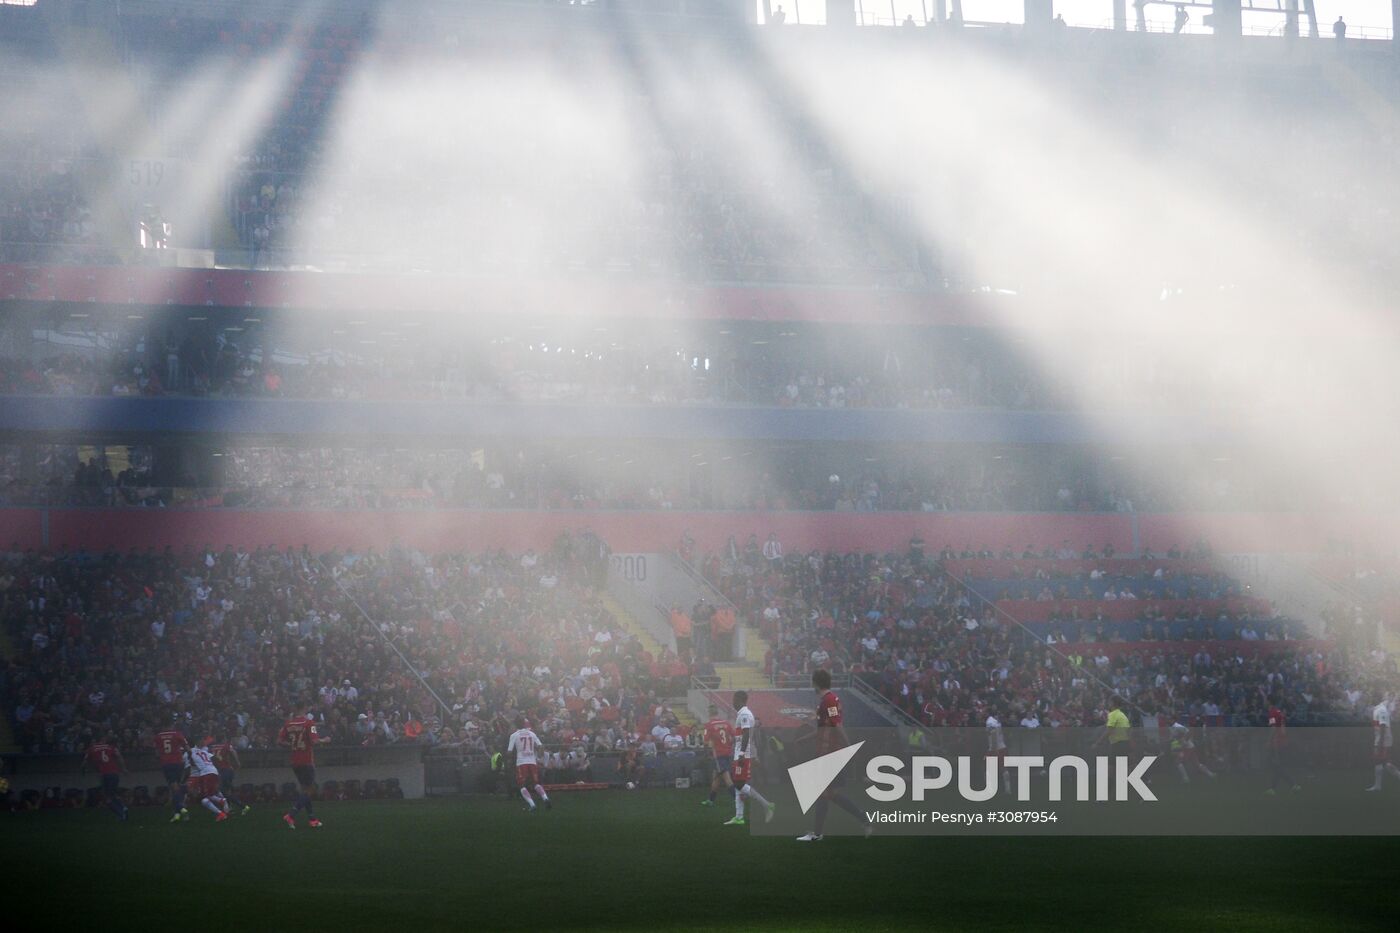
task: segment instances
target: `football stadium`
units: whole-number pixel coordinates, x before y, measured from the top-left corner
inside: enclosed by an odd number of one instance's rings
[[[390,931],[1377,930],[1400,923],[1400,768],[1391,728],[1400,686],[1400,82],[1394,0],[0,0],[0,911],[6,930]]]

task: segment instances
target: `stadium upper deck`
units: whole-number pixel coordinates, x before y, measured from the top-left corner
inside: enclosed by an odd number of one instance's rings
[[[966,292],[983,286],[1053,294],[1057,272],[997,251],[1016,239],[1014,223],[955,163],[930,163],[928,191],[870,185],[858,158],[830,139],[821,118],[831,90],[811,82],[823,70],[856,66],[882,44],[896,60],[936,62],[933,81],[976,80],[979,67],[1001,70],[1045,91],[1090,128],[1114,127],[1114,145],[1160,164],[1210,202],[1288,224],[1295,245],[1355,270],[1388,274],[1394,210],[1392,128],[1377,103],[1393,91],[1397,72],[1388,47],[1325,51],[1258,42],[1233,52],[1188,37],[954,34],[914,46],[908,36],[714,31],[688,16],[681,30],[630,11],[536,9],[490,4],[457,20],[441,9],[404,17],[379,4],[289,22],[264,7],[143,3],[76,26],[38,8],[1,10],[11,86],[0,190],[0,240],[11,260],[70,263],[199,263],[505,276],[510,290],[543,277],[822,283]],[[1204,289],[1252,276],[1242,247],[1223,240],[1201,253],[1201,268],[1149,262],[1136,284]],[[201,295],[203,301],[295,303],[300,285],[263,280],[240,295]],[[393,113],[415,120],[424,108],[441,116],[441,140],[425,148]],[[947,228],[933,237],[916,219],[931,197]],[[933,99],[923,117],[932,129],[963,118]],[[738,141],[758,125],[772,137],[746,156]],[[213,127],[192,120],[208,100],[223,100]],[[1024,119],[998,92],[988,116]],[[740,74],[749,85],[703,81],[707,73]],[[698,92],[679,109],[667,97],[688,85]],[[448,299],[492,298],[472,288]],[[964,128],[974,148],[980,130]]]

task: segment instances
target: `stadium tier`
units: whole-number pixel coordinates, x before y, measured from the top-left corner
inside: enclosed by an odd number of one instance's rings
[[[293,551],[227,549],[171,555],[63,554],[56,558],[10,554],[1,579],[8,638],[18,647],[3,684],[18,739],[27,752],[78,752],[106,732],[129,750],[153,748],[153,737],[175,717],[188,732],[227,735],[239,749],[273,747],[278,727],[299,702],[312,695],[325,713],[324,733],[340,744],[418,743],[493,748],[501,729],[521,714],[533,717],[544,735],[569,745],[580,732],[610,750],[627,735],[650,731],[656,719],[654,698],[683,694],[692,661],[651,655],[624,633],[598,602],[598,552],[580,539],[577,551],[565,540],[550,554],[425,555],[406,551],[317,554]]]

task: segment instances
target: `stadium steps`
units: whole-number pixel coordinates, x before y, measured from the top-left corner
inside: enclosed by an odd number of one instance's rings
[[[768,642],[759,635],[756,629],[750,628],[746,632],[746,651],[744,660],[716,663],[715,668],[722,689],[761,689],[771,685],[763,672],[763,662],[768,649]],[[602,594],[602,602],[605,610],[611,614],[621,627],[640,641],[645,649],[654,656],[659,656],[663,649],[659,643],[632,614],[625,609],[609,594]],[[673,700],[671,705],[684,724],[694,725],[693,717],[689,717],[683,702]]]
[[[604,593],[601,598],[605,610],[612,615],[621,627],[641,642],[645,650],[654,657],[658,657],[663,653],[663,648],[660,644],[633,615],[621,606],[610,594]]]
[[[745,632],[746,647],[745,654],[745,662],[756,667],[761,671],[763,667],[770,645],[756,627],[748,627]]]
[[[756,627],[746,627],[744,631],[745,641],[745,652],[743,660],[715,663],[716,674],[720,679],[720,687],[727,689],[762,689],[772,686],[764,671],[764,662],[769,649],[769,643],[759,633]]]
[[[769,688],[771,684],[763,672],[762,666],[745,661],[742,662],[724,662],[714,664],[720,688],[728,690],[743,689],[747,690]]]

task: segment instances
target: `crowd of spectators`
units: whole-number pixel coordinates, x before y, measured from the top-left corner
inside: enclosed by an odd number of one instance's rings
[[[778,677],[803,675],[817,666],[866,676],[909,714],[934,725],[980,725],[989,713],[1048,724],[1101,726],[1110,695],[1120,693],[1139,710],[1224,724],[1263,725],[1271,697],[1278,696],[1299,722],[1362,717],[1366,690],[1397,672],[1394,659],[1378,646],[1341,640],[1291,639],[1292,627],[1280,627],[1276,645],[1263,646],[1243,633],[1278,624],[1273,618],[1233,617],[1227,639],[1165,640],[1138,627],[1131,641],[1122,632],[1104,637],[1097,622],[1079,626],[1071,638],[1041,636],[991,604],[940,567],[939,555],[925,555],[917,544],[904,554],[791,554],[772,559],[753,538],[702,558],[703,572],[771,642],[770,672]],[[1142,573],[1171,575],[1185,558],[1142,557]],[[1088,583],[1092,569],[1069,574]],[[1059,560],[1054,551],[1036,560]]]
[[[74,445],[0,445],[0,504],[109,507],[260,508],[514,508],[563,510],[924,511],[1132,511],[1135,502],[1118,487],[1097,483],[1073,456],[1000,456],[983,463],[975,451],[916,454],[892,450],[877,463],[867,462],[876,449],[843,450],[824,445],[715,451],[700,461],[688,446],[632,442],[583,449],[576,445],[510,445],[497,442],[474,447],[396,449],[383,447],[222,447],[205,456],[184,457],[176,471],[159,471],[152,447],[82,447]]]
[[[196,734],[226,729],[239,749],[274,747],[279,723],[292,712],[312,707],[336,744],[414,743],[495,752],[523,714],[552,747],[595,749],[633,747],[645,754],[677,719],[660,700],[683,692],[691,667],[675,655],[652,657],[604,609],[598,596],[608,553],[596,536],[563,535],[548,553],[425,554],[410,550],[314,553],[305,550],[192,549],[121,553],[5,553],[0,560],[0,614],[18,655],[0,669],[0,696],[24,750],[34,752],[74,752],[109,730],[128,751],[150,749],[152,732],[175,721]]]
[[[989,332],[929,331],[918,339],[892,334],[837,348],[819,328],[773,351],[760,352],[719,335],[698,336],[683,346],[679,340],[637,338],[625,346],[600,337],[587,341],[515,334],[485,337],[432,330],[394,339],[352,340],[341,323],[340,339],[321,333],[319,342],[291,339],[274,326],[194,327],[175,316],[170,327],[159,327],[160,318],[137,327],[76,328],[77,320],[49,332],[49,319],[31,319],[32,328],[13,328],[0,351],[0,393],[77,396],[208,396],[212,397],[586,403],[591,404],[695,404],[841,409],[1061,409],[1068,406]],[[34,342],[34,333],[46,334],[46,342]]]

